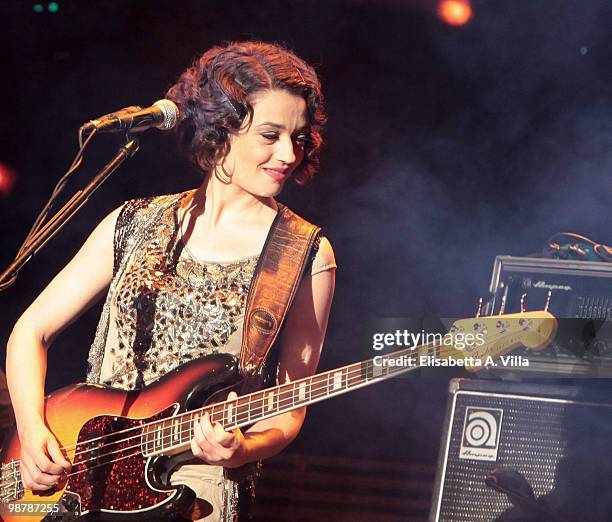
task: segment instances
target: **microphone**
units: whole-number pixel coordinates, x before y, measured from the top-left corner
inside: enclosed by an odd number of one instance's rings
[[[82,132],[91,132],[95,129],[99,132],[121,132],[126,131],[133,132],[142,132],[154,127],[163,130],[168,130],[173,128],[176,124],[179,112],[177,107],[172,101],[165,99],[156,101],[151,107],[143,109],[137,106],[129,107],[100,117],[90,121],[81,127]]]

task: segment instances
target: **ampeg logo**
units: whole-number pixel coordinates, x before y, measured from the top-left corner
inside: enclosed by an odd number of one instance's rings
[[[489,408],[467,407],[466,411],[459,458],[466,459],[488,461],[496,461],[499,444],[503,414],[503,409]]]

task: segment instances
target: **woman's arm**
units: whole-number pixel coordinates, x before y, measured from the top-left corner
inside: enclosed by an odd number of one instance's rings
[[[327,269],[313,275],[306,276],[302,282],[286,319],[279,355],[278,383],[283,384],[314,374],[319,360],[324,339],[335,285],[335,269]],[[225,432],[220,424],[212,426],[207,416],[195,426],[195,436],[191,443],[193,454],[209,463],[232,467],[237,467],[246,463],[270,457],[282,451],[299,433],[306,414],[306,406],[293,411],[260,421],[253,425],[244,434],[239,430]],[[313,264],[313,268],[335,266],[334,255],[330,242],[323,238]]]
[[[112,277],[114,228],[119,208],[106,217],[96,228],[76,255],[50,283],[18,320],[8,341],[6,362],[7,380],[22,448],[21,457],[21,471],[25,487],[29,489],[46,489],[57,483],[62,472],[69,469],[70,465],[63,456],[55,439],[45,426],[43,413],[47,350],[57,335],[98,299],[108,286]]]

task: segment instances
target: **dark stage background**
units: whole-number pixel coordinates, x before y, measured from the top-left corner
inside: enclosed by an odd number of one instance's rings
[[[475,313],[478,297],[485,297],[495,254],[523,255],[539,251],[552,233],[568,229],[609,244],[610,187],[612,127],[611,4],[605,0],[472,1],[473,18],[461,28],[442,22],[433,1],[264,0],[255,2],[114,0],[101,3],[61,1],[58,13],[34,13],[31,1],[4,1],[0,7],[3,19],[2,102],[0,161],[17,174],[13,193],[0,195],[2,233],[1,266],[8,264],[37,213],[76,152],[76,129],[86,120],[132,104],[148,105],[157,99],[198,53],[223,40],[254,39],[283,42],[317,67],[323,82],[330,119],[320,175],[310,188],[290,187],[279,199],[309,219],[323,225],[335,249],[338,264],[336,297],[320,369],[328,369],[372,355],[356,342],[361,322],[367,318],[387,316],[466,316]],[[313,455],[338,455],[435,465],[448,383],[443,379],[399,379],[314,406],[292,450]],[[177,156],[172,135],[154,131],[144,135],[140,153],[95,194],[88,206],[23,270],[14,286],[0,294],[0,345],[3,351],[13,322],[53,275],[68,261],[100,218],[129,198],[186,190],[200,183]],[[50,353],[48,390],[81,378],[99,312],[95,307],[57,339]],[[87,152],[85,166],[70,188],[80,187],[116,148],[118,136],[99,136]]]

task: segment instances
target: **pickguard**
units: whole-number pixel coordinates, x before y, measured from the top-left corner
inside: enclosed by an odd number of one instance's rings
[[[144,419],[135,419],[108,415],[96,416],[85,423],[79,433],[77,451],[73,460],[72,472],[66,487],[66,492],[80,499],[80,513],[98,510],[111,510],[118,513],[151,509],[167,500],[176,493],[173,489],[165,491],[154,490],[146,480],[147,458],[142,454],[141,441],[141,426],[149,422],[171,417],[178,410],[178,405],[172,405],[154,416]]]

